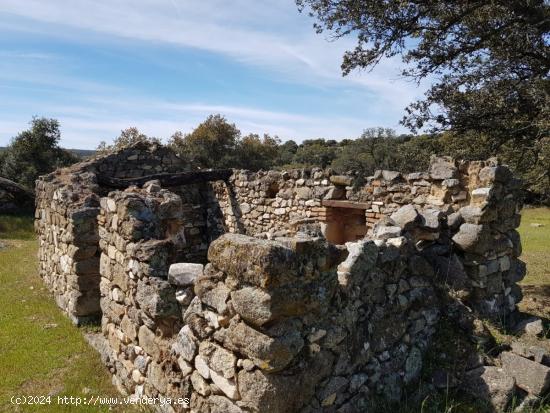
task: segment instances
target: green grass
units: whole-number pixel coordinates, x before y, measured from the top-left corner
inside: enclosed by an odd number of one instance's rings
[[[33,240],[35,237],[33,227],[33,218],[25,215],[0,215],[0,239]]]
[[[9,247],[0,250],[0,412],[88,412],[133,411],[128,409],[118,410],[110,410],[107,405],[102,407],[82,406],[61,406],[57,404],[57,396],[116,396],[117,392],[111,384],[110,376],[95,352],[85,342],[81,333],[62,313],[56,305],[37,274],[37,243],[32,232],[32,217],[0,216],[0,240]],[[42,396],[52,395],[52,405],[35,405],[15,406],[10,403],[10,397],[23,395]]]
[[[550,284],[550,208],[525,208],[522,213],[522,221],[519,229],[523,250],[521,258],[527,265],[527,275],[522,284],[531,285],[539,285]],[[541,224],[544,226],[536,227],[530,224]]]
[[[85,342],[80,331],[59,310],[37,274],[37,243],[34,236],[32,218],[23,216],[0,216],[0,244],[5,243],[9,247],[0,250],[0,412],[84,412],[133,411],[128,409],[112,410],[106,406],[100,407],[83,406],[77,407],[56,405],[57,396],[118,396],[110,381],[110,376],[97,355]],[[528,273],[522,284],[541,285],[550,284],[550,208],[537,208],[523,210],[522,224],[519,229],[522,238],[523,252],[521,259],[527,263]],[[395,412],[467,412],[480,411],[467,402],[437,393],[429,396],[420,403],[403,403]],[[52,404],[43,406],[11,406],[9,399],[17,395],[52,395]],[[533,227],[530,223],[541,223],[543,227]],[[430,362],[426,360],[428,370]]]

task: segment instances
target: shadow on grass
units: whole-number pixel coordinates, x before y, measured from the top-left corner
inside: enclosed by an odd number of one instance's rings
[[[32,214],[26,213],[24,214],[4,214],[0,215],[0,239],[30,240],[35,237],[33,223],[34,218]]]

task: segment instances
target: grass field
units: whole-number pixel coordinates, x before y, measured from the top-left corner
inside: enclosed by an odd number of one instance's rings
[[[519,229],[523,248],[521,259],[527,263],[527,275],[522,284],[537,285],[550,285],[550,208],[525,208],[522,214],[522,223]]]
[[[32,231],[32,219],[25,217],[12,217],[0,216],[0,243],[8,245],[0,250],[0,412],[103,412],[114,411],[125,412],[138,410],[118,409],[111,410],[107,407],[81,406],[61,406],[57,404],[57,396],[91,397],[96,396],[116,396],[117,392],[111,384],[110,376],[100,361],[99,357],[85,342],[82,335],[60,311],[37,275],[37,244]],[[15,406],[10,403],[11,396],[51,396],[52,405],[35,405]]]
[[[125,408],[113,409],[91,406],[58,406],[56,396],[116,396],[117,392],[110,383],[110,376],[100,361],[98,355],[86,344],[79,329],[75,328],[57,307],[37,274],[37,244],[34,236],[31,217],[0,217],[0,412],[105,412],[110,411],[129,412],[138,410]],[[522,259],[527,262],[528,273],[523,285],[550,286],[550,209],[524,209],[522,223],[519,230],[522,237],[523,249]],[[24,395],[52,395],[52,405],[15,406],[10,403],[10,397]],[[452,409],[445,403],[435,403],[436,407],[423,410],[431,412],[474,412],[463,404],[460,408],[451,400]],[[534,227],[530,224],[543,224]]]

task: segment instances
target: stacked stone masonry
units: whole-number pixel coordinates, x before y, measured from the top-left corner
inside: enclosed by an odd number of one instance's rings
[[[160,146],[140,143],[122,151],[86,161],[41,177],[36,184],[36,198],[35,227],[39,237],[40,275],[53,293],[57,303],[77,324],[101,317],[99,301],[99,251],[98,217],[101,197],[106,196],[111,190],[98,184],[99,174],[120,178],[136,178],[156,173],[182,172],[188,168],[170,149]],[[178,258],[193,261],[205,261],[209,241],[217,230],[208,228],[208,219],[205,207],[210,189],[201,184],[170,189],[181,198],[180,230],[179,235],[185,241]]]
[[[339,175],[320,169],[263,172],[235,171],[229,180],[163,189],[156,180],[114,192],[98,184],[97,175],[107,173],[120,177],[141,177],[154,172],[180,172],[186,166],[165,147],[140,145],[48,175],[37,182],[36,227],[40,237],[41,274],[60,306],[77,322],[101,316],[102,336],[93,340],[119,389],[126,394],[189,399],[189,404],[165,406],[165,411],[224,412],[357,412],[376,394],[398,401],[405,385],[419,378],[423,357],[444,307],[442,295],[458,299],[479,315],[503,322],[514,312],[522,294],[517,284],[525,274],[517,228],[521,205],[520,182],[495,161],[458,162],[448,158],[433,158],[428,172],[408,174],[378,170],[374,176]]]

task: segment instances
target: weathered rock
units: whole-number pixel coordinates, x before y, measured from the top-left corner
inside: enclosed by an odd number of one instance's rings
[[[413,347],[406,360],[405,367],[404,383],[410,383],[418,378],[422,369],[422,355],[421,351],[417,347]]]
[[[205,359],[200,355],[197,355],[194,360],[194,366],[197,372],[205,379],[210,379],[210,369],[207,364]]]
[[[450,256],[434,256],[432,259],[438,278],[454,290],[462,290],[466,291],[471,287],[471,283],[461,260],[455,253]]]
[[[411,205],[405,205],[392,214],[390,217],[398,226],[405,230],[408,230],[415,226],[419,221],[419,217],[418,213],[415,208]]]
[[[530,317],[523,320],[514,326],[513,330],[515,334],[525,334],[531,336],[537,336],[543,333],[544,329],[543,324],[541,319],[537,317]]]
[[[335,187],[331,187],[325,195],[323,199],[328,200],[336,200],[345,199],[345,197],[346,193],[344,188],[340,186],[333,186]]]
[[[397,226],[386,226],[380,225],[375,228],[374,233],[374,237],[384,240],[391,238],[399,237],[401,234],[401,228]]]
[[[218,314],[225,314],[227,311],[227,302],[230,295],[230,291],[228,287],[224,284],[220,282],[213,288],[207,288],[195,291],[200,298],[203,303],[217,310]]]
[[[386,181],[391,182],[395,180],[401,176],[401,173],[397,171],[382,170],[382,178]]]
[[[472,191],[471,195],[472,203],[475,205],[481,205],[485,206],[485,205],[490,199],[493,194],[493,190],[492,187],[487,187],[485,188],[477,188]]]
[[[211,370],[210,373],[211,378],[215,385],[229,398],[233,400],[238,400],[240,397],[236,381],[235,379],[229,379],[220,374],[218,374],[215,370]]]
[[[344,377],[340,376],[336,376],[331,378],[327,384],[317,393],[317,398],[321,401],[321,406],[325,407],[332,406],[334,403],[338,394],[342,394],[345,389],[349,384],[349,380]]]
[[[517,386],[534,395],[544,395],[550,387],[550,367],[545,366],[517,355],[511,352],[503,352],[501,355],[502,366],[507,375],[515,379]]]
[[[441,180],[450,179],[456,177],[458,171],[453,161],[449,158],[435,158],[431,163],[429,172],[432,179]]]
[[[257,366],[263,370],[272,372],[280,370],[289,364],[292,360],[301,350],[305,343],[298,332],[291,330],[280,336],[276,337],[270,337],[250,327],[242,322],[230,324],[227,334],[227,345],[242,353],[252,360]]]
[[[179,317],[180,312],[178,304],[175,297],[175,291],[174,287],[164,280],[156,278],[149,278],[147,282],[139,280],[136,293],[136,300],[142,310],[146,312],[148,316],[153,319],[170,318]]]
[[[203,396],[208,396],[210,393],[210,387],[203,377],[197,372],[199,371],[194,371],[191,376],[191,382],[196,392]]]
[[[527,358],[550,367],[550,353],[545,348],[533,345],[529,345],[523,342],[519,341],[513,341],[511,344],[511,348],[512,352],[523,357]]]
[[[334,184],[334,185],[343,186],[348,186],[352,185],[352,178],[348,176],[342,175],[332,175],[330,178],[330,182]]]
[[[424,209],[420,214],[420,220],[422,227],[431,231],[435,231],[439,230],[440,226],[440,220],[443,214],[439,210],[431,209]]]
[[[479,178],[482,184],[486,185],[495,182],[505,182],[511,178],[511,173],[509,169],[505,167],[498,165],[500,166],[487,166],[481,169],[479,173]]]
[[[298,188],[295,190],[296,198],[298,199],[307,200],[312,198],[313,196],[313,191],[308,187],[300,187],[302,188]]]
[[[186,325],[182,327],[177,336],[176,345],[176,349],[177,353],[181,355],[185,360],[189,361],[189,362],[193,360],[197,351],[197,346],[192,331],[191,333],[190,326]]]
[[[303,389],[299,392],[294,391],[301,381],[301,376],[294,375],[284,376],[273,374],[267,374],[257,369],[252,371],[240,370],[238,378],[239,387],[242,405],[252,411],[265,412],[275,412],[294,411],[299,409],[308,395],[308,392]],[[292,394],[294,397],[279,397],[284,394]]]
[[[202,341],[199,347],[199,353],[210,369],[220,374],[224,377],[228,379],[235,377],[236,373],[237,358],[234,354],[214,342],[208,341]]]
[[[138,335],[138,342],[141,348],[147,353],[156,357],[160,356],[160,348],[156,342],[155,335],[150,329],[144,325],[139,328]]]
[[[202,274],[203,270],[203,264],[187,263],[178,263],[170,265],[168,275],[168,280],[170,283],[179,287],[186,287],[194,284],[195,280]]]
[[[502,369],[496,367],[484,366],[467,372],[464,377],[462,388],[473,396],[492,405],[497,412],[504,412],[509,405],[513,397],[514,393],[515,379]]]
[[[273,286],[283,284],[293,278],[296,270],[293,266],[294,256],[292,250],[274,241],[269,241],[238,234],[224,234],[210,245],[208,256],[209,260],[215,267],[240,280],[262,287]]]
[[[464,221],[462,217],[459,212],[454,212],[456,213],[449,214],[447,217],[447,224],[450,229],[454,231],[460,227],[460,226]]]
[[[461,249],[465,251],[471,251],[475,249],[481,237],[484,230],[483,225],[478,225],[465,223],[460,226],[460,231],[451,238],[457,246]]]
[[[488,208],[484,208],[477,206],[470,205],[460,208],[459,212],[463,218],[466,223],[475,224],[480,224],[489,222],[497,218],[497,214],[495,210]]]
[[[263,289],[252,287],[246,287],[232,293],[232,302],[236,312],[245,320],[256,326],[260,326],[273,319],[273,315],[271,305],[271,295]]]

